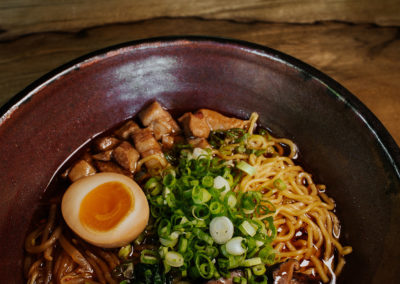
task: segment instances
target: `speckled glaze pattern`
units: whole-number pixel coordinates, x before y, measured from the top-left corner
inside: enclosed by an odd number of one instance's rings
[[[23,242],[36,205],[56,171],[82,144],[103,131],[134,115],[147,103],[156,99],[166,108],[191,110],[206,107],[245,118],[253,111],[260,113],[260,121],[277,135],[292,138],[300,148],[301,162],[305,169],[312,172],[318,182],[328,184],[328,194],[337,201],[337,213],[342,223],[342,242],[353,246],[354,252],[347,259],[345,270],[339,279],[339,283],[398,283],[400,263],[400,248],[398,240],[400,233],[400,151],[394,141],[374,115],[341,85],[304,63],[272,49],[239,41],[198,37],[170,37],[133,42],[110,48],[81,58],[58,69],[28,87],[0,110],[0,283],[22,283]]]

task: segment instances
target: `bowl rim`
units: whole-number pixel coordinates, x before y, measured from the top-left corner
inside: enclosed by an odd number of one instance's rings
[[[247,52],[279,62],[299,71],[307,77],[313,78],[326,87],[333,96],[346,105],[360,118],[374,137],[385,154],[393,168],[397,178],[400,180],[400,149],[391,135],[385,127],[380,121],[357,97],[335,80],[316,68],[292,56],[272,48],[262,45],[242,40],[221,37],[190,35],[184,36],[171,36],[153,37],[125,42],[109,46],[86,54],[61,65],[37,79],[8,100],[7,102],[0,107],[0,128],[7,120],[12,119],[12,113],[17,110],[20,105],[27,103],[40,90],[71,71],[80,68],[80,66],[106,57],[110,54],[122,49],[133,50],[141,46],[146,47],[169,44],[175,45],[203,43],[207,43],[242,49]]]

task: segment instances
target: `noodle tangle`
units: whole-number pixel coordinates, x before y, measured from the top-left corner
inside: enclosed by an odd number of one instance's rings
[[[40,226],[28,235],[25,242],[25,250],[29,253],[25,259],[25,274],[28,284],[78,284],[118,283],[111,276],[111,272],[120,262],[118,258],[113,252],[94,247],[75,237],[70,238],[68,232],[63,232],[65,226],[57,221],[58,206],[55,204],[51,204],[48,218],[45,225]]]
[[[273,247],[276,252],[276,261],[282,262],[290,258],[298,261],[300,265],[300,272],[318,277],[325,283],[335,278],[341,271],[345,263],[344,256],[352,252],[352,248],[348,246],[342,246],[339,241],[340,229],[339,221],[333,211],[335,207],[334,201],[325,194],[326,187],[314,183],[311,175],[292,161],[297,155],[297,147],[291,140],[275,138],[268,134],[264,135],[252,134],[258,116],[253,114],[250,119],[249,136],[246,143],[247,148],[265,151],[264,155],[246,154],[237,154],[227,155],[217,151],[215,154],[225,159],[243,160],[255,168],[255,174],[245,176],[235,190],[248,191],[260,191],[270,203],[266,205],[274,208],[273,218],[277,232],[277,236],[273,243]],[[287,147],[289,153],[285,155],[283,147]]]

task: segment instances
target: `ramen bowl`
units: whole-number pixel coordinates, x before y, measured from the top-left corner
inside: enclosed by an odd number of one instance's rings
[[[85,56],[57,69],[28,87],[0,109],[0,283],[23,283],[24,240],[34,212],[49,184],[64,162],[91,138],[134,115],[150,101],[157,100],[165,107],[177,113],[206,107],[242,118],[248,118],[251,112],[259,112],[261,124],[271,130],[275,135],[292,139],[300,149],[299,163],[320,183],[326,184],[328,194],[335,199],[342,227],[341,242],[353,246],[353,253],[346,257],[347,262],[338,283],[395,283],[398,279],[397,270],[400,266],[400,247],[397,242],[400,231],[400,151],[392,138],[373,114],[354,96],[337,82],[310,66],[294,58],[269,48],[241,41],[199,37],[169,37],[132,42],[116,46]]]

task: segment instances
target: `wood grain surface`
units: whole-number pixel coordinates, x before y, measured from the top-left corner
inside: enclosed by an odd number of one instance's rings
[[[72,0],[68,1],[46,0],[1,0],[0,5],[0,40],[6,39],[25,34],[49,31],[74,31],[86,28],[107,24],[132,22],[157,18],[192,17],[250,22],[257,21],[285,23],[313,23],[319,21],[343,21],[353,23],[374,23],[379,25],[390,26],[400,25],[400,0],[259,0],[124,0],[116,0],[112,1],[106,0]]]
[[[157,6],[155,1],[117,1],[121,4],[117,7],[110,7],[111,1],[97,1],[95,6],[86,1],[32,1],[20,1],[1,1],[0,6],[0,28],[4,31],[0,36],[0,106],[31,82],[60,65],[89,52],[118,43],[143,38],[168,35],[207,35],[241,39],[269,46],[298,58],[325,72],[347,88],[369,107],[382,122],[399,144],[400,140],[400,25],[399,1],[368,1],[303,1],[301,6],[298,1],[245,1],[188,1],[192,6],[189,10],[181,1],[161,1]],[[150,9],[148,5],[153,3],[154,7]],[[308,11],[307,17],[301,11]],[[129,22],[121,25],[115,22]],[[103,12],[109,10],[108,14]]]

